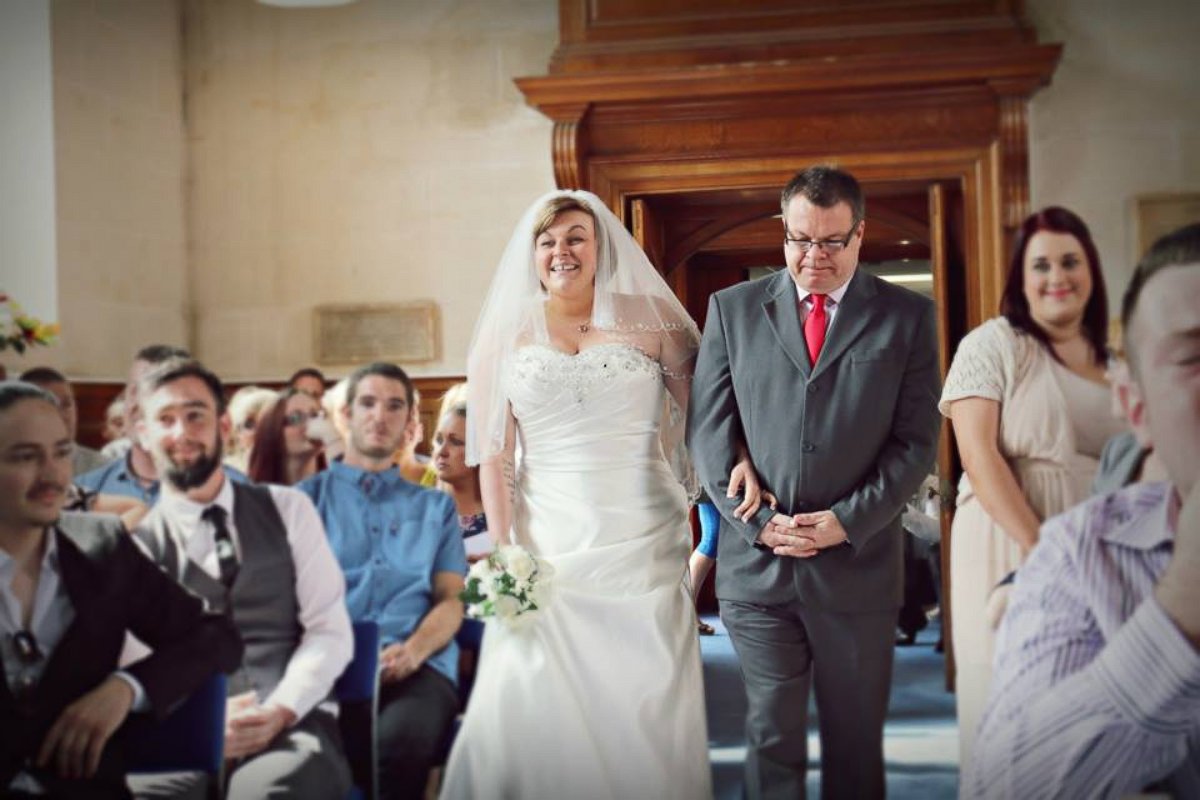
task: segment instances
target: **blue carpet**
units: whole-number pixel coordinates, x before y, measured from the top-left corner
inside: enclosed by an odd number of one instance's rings
[[[933,649],[939,633],[935,624],[919,634],[915,646],[897,648],[888,718],[885,727],[885,753],[888,797],[894,800],[954,800],[958,790],[957,729],[953,696],[944,690],[944,659]],[[742,785],[742,765],[746,754],[744,729],[746,702],[737,660],[728,635],[717,616],[705,616],[705,621],[717,628],[717,635],[700,638],[703,661],[714,793],[716,800],[740,800]],[[815,708],[810,707],[808,793],[810,798],[819,798],[820,767]]]

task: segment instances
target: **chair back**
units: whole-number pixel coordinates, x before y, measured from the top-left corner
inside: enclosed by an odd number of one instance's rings
[[[373,621],[357,621],[353,623],[354,651],[352,660],[334,685],[334,697],[340,703],[364,702],[376,697],[379,680],[379,645],[380,637],[378,625]]]
[[[205,772],[219,781],[223,763],[227,682],[225,674],[215,673],[164,719],[157,721],[147,715],[131,715],[124,726],[123,739],[125,746],[128,771],[132,773],[157,773],[183,771]]]
[[[353,772],[355,785],[351,797],[375,798],[378,785],[378,758],[376,725],[378,705],[380,635],[377,622],[367,620],[353,622],[354,652],[352,660],[334,685],[334,698],[342,705],[339,720],[344,747]]]

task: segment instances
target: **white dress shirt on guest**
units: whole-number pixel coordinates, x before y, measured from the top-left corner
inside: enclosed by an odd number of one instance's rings
[[[268,489],[285,526],[296,573],[296,595],[303,634],[279,684],[269,697],[260,699],[263,705],[278,704],[291,710],[301,719],[326,698],[353,656],[353,633],[345,602],[345,581],[339,565],[330,547],[322,521],[308,496],[290,487],[270,485]],[[213,577],[219,579],[219,568],[212,525],[201,516],[207,507],[164,485],[160,506],[179,551]],[[227,478],[213,504],[220,506],[227,512],[227,525],[240,561],[241,546],[233,508],[234,497],[231,484]],[[180,558],[181,569],[186,563]]]

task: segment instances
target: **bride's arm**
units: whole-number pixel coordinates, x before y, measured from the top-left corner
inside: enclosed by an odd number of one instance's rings
[[[506,414],[504,447],[501,452],[481,463],[479,472],[481,496],[488,525],[489,534],[501,545],[513,544],[511,530],[516,489],[515,443],[516,422],[509,407]]]

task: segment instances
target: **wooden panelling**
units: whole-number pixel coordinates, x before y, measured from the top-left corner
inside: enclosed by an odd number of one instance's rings
[[[706,64],[830,57],[867,51],[900,53],[988,46],[1012,46],[1032,42],[1032,32],[1020,19],[1021,4],[1012,0],[918,0],[914,3],[885,0],[752,0],[560,0],[560,45],[550,61],[550,71],[557,73],[697,66]]]

